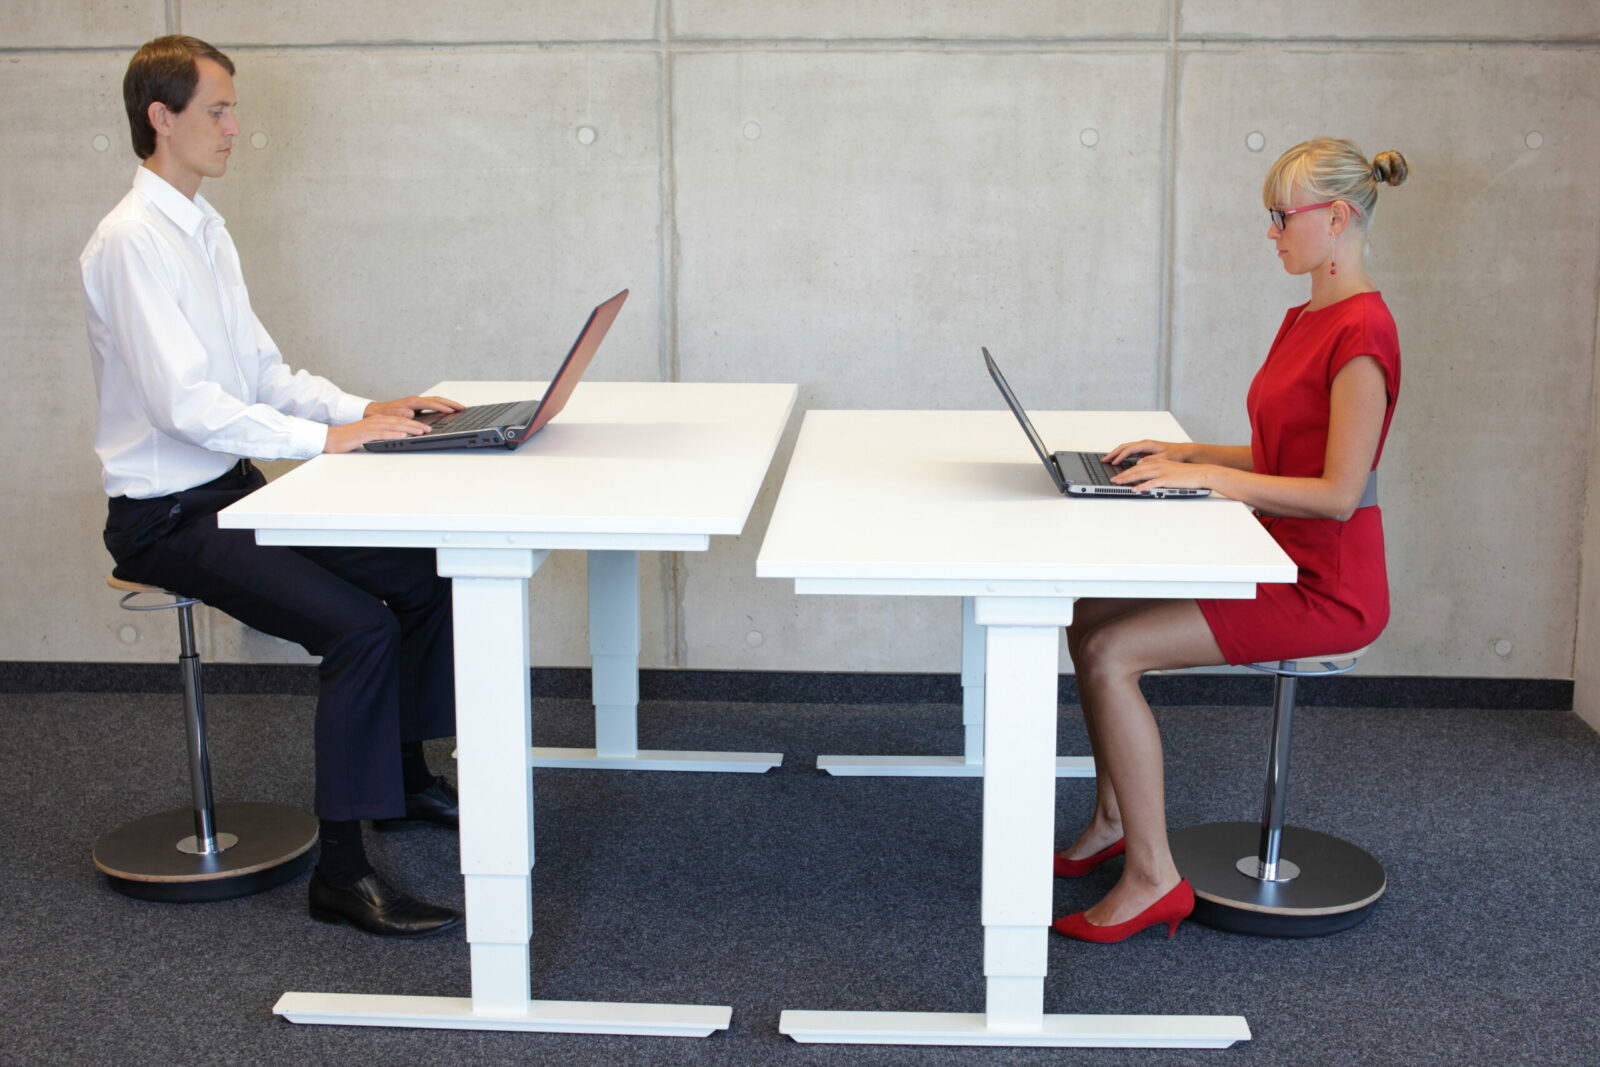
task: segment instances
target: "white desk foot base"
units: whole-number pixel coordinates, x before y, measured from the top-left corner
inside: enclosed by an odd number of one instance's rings
[[[295,1023],[308,1024],[575,1033],[599,1033],[660,1036],[706,1037],[729,1026],[732,1007],[590,1002],[530,1001],[523,1012],[474,1013],[471,998],[289,992],[282,996],[272,1011]]]
[[[780,1015],[779,1031],[799,1042],[914,1045],[970,1045],[1024,1047],[1225,1048],[1252,1037],[1245,1019],[1238,1016],[1078,1015],[1043,1015],[1041,1028],[1030,1030],[990,1029],[983,1013],[942,1013],[785,1010]]]
[[[882,756],[826,755],[817,757],[817,769],[839,776],[916,776],[939,777],[982,777],[983,762],[968,762],[963,756]],[[1092,757],[1057,757],[1056,778],[1093,778],[1095,773]]]
[[[633,755],[602,756],[592,748],[532,747],[528,764],[537,768],[572,768],[634,770],[763,773],[782,764],[782,753],[759,753],[639,750]]]

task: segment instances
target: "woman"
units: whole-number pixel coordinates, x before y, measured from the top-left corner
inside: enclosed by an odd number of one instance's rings
[[[1246,397],[1253,438],[1247,447],[1137,440],[1109,452],[1107,462],[1139,461],[1113,480],[1143,489],[1184,487],[1209,488],[1256,508],[1262,524],[1300,568],[1295,585],[1260,585],[1254,600],[1184,601],[1082,600],[1066,633],[1097,771],[1096,807],[1088,825],[1054,860],[1057,876],[1082,876],[1118,854],[1126,857],[1122,878],[1099,904],[1055,921],[1057,931],[1082,940],[1114,943],[1148,926],[1165,923],[1170,937],[1194,908],[1193,892],[1176,870],[1166,840],[1161,742],[1155,721],[1139,690],[1139,677],[1150,670],[1289,659],[1363,647],[1379,635],[1389,615],[1381,517],[1368,492],[1400,386],[1400,358],[1394,322],[1363,262],[1379,184],[1399,185],[1408,174],[1404,157],[1389,151],[1370,161],[1347,140],[1316,139],[1291,148],[1271,168],[1262,191],[1271,219],[1267,232],[1287,273],[1311,276],[1310,302],[1290,309]]]

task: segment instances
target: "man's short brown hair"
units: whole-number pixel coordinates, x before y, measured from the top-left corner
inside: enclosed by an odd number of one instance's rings
[[[199,80],[197,59],[204,58],[217,62],[231,75],[235,73],[234,64],[227,56],[210,44],[190,36],[170,35],[151,40],[141,47],[131,60],[123,80],[123,93],[134,150],[140,159],[147,159],[155,152],[156,134],[148,119],[149,105],[158,101],[175,113],[181,113],[193,97]]]

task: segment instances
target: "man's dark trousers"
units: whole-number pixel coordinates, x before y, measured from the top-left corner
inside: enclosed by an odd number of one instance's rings
[[[219,529],[215,513],[266,483],[246,460],[232,471],[195,489],[152,499],[111,498],[105,538],[120,577],[195,597],[261,632],[295,642],[322,658],[315,724],[315,813],[323,819],[346,820],[401,817],[405,810],[399,744],[454,734],[454,669],[450,582],[438,576],[433,550],[260,546],[251,530]]]

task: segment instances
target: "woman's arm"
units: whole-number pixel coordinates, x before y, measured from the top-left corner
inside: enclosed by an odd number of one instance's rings
[[[1373,357],[1363,356],[1351,360],[1337,373],[1330,391],[1330,418],[1323,476],[1315,478],[1293,478],[1257,474],[1221,463],[1182,462],[1155,454],[1115,477],[1114,482],[1144,488],[1209,488],[1274,516],[1348,519],[1359,504],[1377,449],[1387,405],[1387,384],[1382,368]]]
[[[1194,444],[1195,457],[1189,461],[1210,464],[1245,471],[1253,470],[1253,459],[1251,446],[1236,446],[1209,444]]]
[[[1231,467],[1247,471],[1252,469],[1253,463],[1250,447],[1182,442],[1167,442],[1146,439],[1117,446],[1104,456],[1105,462],[1115,465],[1135,456],[1159,457],[1182,463],[1202,463]]]

